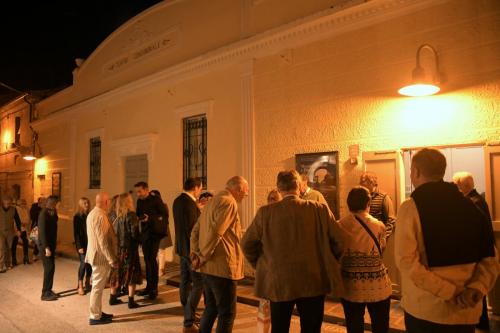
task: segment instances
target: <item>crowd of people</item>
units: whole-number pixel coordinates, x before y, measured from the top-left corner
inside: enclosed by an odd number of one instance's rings
[[[184,311],[183,332],[210,333],[217,319],[217,333],[231,332],[236,315],[237,283],[244,278],[244,258],[255,268],[255,295],[269,303],[271,332],[288,332],[293,309],[297,307],[302,332],[321,332],[325,299],[329,294],[341,299],[348,333],[364,333],[364,313],[368,309],[373,333],[387,333],[389,329],[392,286],[383,258],[388,239],[394,236],[396,265],[402,280],[402,301],[407,332],[474,333],[474,327],[488,328],[486,294],[494,285],[500,269],[488,207],[484,199],[475,189],[472,175],[466,172],[456,173],[452,183],[443,181],[447,160],[437,149],[422,149],[412,158],[410,179],[416,190],[399,206],[397,217],[391,198],[377,187],[377,174],[363,172],[358,186],[354,186],[347,194],[348,214],[337,221],[321,193],[308,187],[307,178],[292,170],[279,172],[275,188],[268,193],[267,203],[258,210],[250,226],[243,236],[238,205],[248,194],[248,183],[242,176],[234,176],[228,180],[224,189],[213,195],[203,191],[201,178],[185,179],[182,193],[172,203],[175,232],[175,250],[180,258],[180,278],[179,299]],[[157,190],[150,191],[146,182],[135,184],[137,199],[135,206],[130,192],[111,197],[99,192],[93,209],[88,198],[81,198],[73,221],[74,241],[80,260],[78,271],[78,295],[90,294],[89,325],[111,323],[113,315],[102,312],[102,295],[107,283],[110,288],[109,305],[122,304],[122,296],[128,296],[128,308],[136,308],[135,294],[154,301],[158,294],[158,278],[161,273],[157,259],[160,249],[173,245],[168,231],[169,211]],[[52,291],[57,234],[57,197],[52,196],[34,203],[28,214],[25,201],[13,206],[10,197],[4,197],[0,211],[0,273],[16,263],[15,254],[16,236],[22,240],[25,265],[30,263],[27,250],[29,239],[36,239],[35,251],[40,251],[44,270],[42,301],[53,301],[59,297]],[[143,279],[139,257],[140,246],[144,255],[146,283],[145,289],[135,291]],[[202,296],[205,304],[203,314],[196,313]]]

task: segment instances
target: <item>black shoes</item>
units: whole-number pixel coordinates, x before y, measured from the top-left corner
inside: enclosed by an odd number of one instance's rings
[[[101,313],[101,318],[113,318],[114,315],[113,314],[109,314],[102,312]]]
[[[147,289],[143,289],[139,291],[136,293],[140,296],[148,296],[150,293],[151,292]]]
[[[116,305],[123,304],[123,301],[119,300],[117,295],[110,295],[109,304],[109,305],[113,306],[111,305]]]
[[[42,294],[41,299],[43,301],[54,301],[58,299],[58,295],[56,294],[52,291],[45,292],[47,293]]]
[[[89,325],[99,325],[108,324],[112,323],[112,318],[104,317],[99,318],[101,319],[89,319]]]
[[[140,305],[135,302],[134,297],[129,297],[128,300],[128,308],[131,309],[132,309],[140,307]]]
[[[101,314],[101,318],[99,319],[89,319],[89,325],[97,325],[108,324],[112,322],[113,314],[109,314],[102,312]]]

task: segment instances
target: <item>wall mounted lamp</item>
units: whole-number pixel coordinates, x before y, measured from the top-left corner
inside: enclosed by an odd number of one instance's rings
[[[435,49],[431,45],[427,44],[423,44],[417,49],[416,58],[416,66],[413,70],[412,75],[412,83],[409,85],[403,87],[398,90],[399,94],[406,96],[416,97],[433,95],[440,91],[440,87],[437,85],[440,83],[439,70],[438,55]],[[424,69],[420,66],[420,54],[424,49],[428,50],[434,55],[435,63],[435,73],[431,76],[427,76]]]

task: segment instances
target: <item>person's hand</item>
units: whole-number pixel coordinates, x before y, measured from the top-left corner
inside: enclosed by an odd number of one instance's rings
[[[477,303],[481,301],[483,297],[484,296],[482,292],[476,289],[472,288],[466,288],[465,290],[456,297],[455,296],[454,302],[457,306],[463,309],[468,308],[474,307]]]
[[[80,254],[84,254],[85,252],[83,248],[79,248],[81,249],[78,249],[78,253]]]
[[[143,215],[143,216],[139,221],[143,223],[147,223],[149,220],[149,216],[146,214]]]
[[[17,231],[16,233],[18,237],[21,237],[21,231]]]
[[[50,257],[52,253],[51,252],[49,248],[46,248],[45,251],[45,255],[46,257]]]
[[[117,269],[118,269],[119,265],[118,262],[113,262],[111,265],[112,268]]]
[[[197,254],[193,252],[193,253],[190,254],[191,266],[192,270],[198,270],[204,263],[204,261],[202,257],[201,257]]]

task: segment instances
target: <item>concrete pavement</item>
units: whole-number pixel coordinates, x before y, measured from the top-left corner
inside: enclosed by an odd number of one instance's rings
[[[139,309],[129,310],[125,304],[111,307],[107,304],[109,297],[109,289],[105,290],[103,298],[103,311],[115,314],[115,320],[112,324],[99,326],[88,326],[88,312],[89,296],[80,296],[76,294],[77,272],[78,262],[70,259],[58,257],[56,261],[54,288],[55,293],[62,293],[62,297],[58,300],[53,302],[40,302],[43,270],[40,260],[32,265],[20,265],[4,274],[0,274],[0,333],[17,333],[21,332],[40,333],[104,332],[108,333],[149,332],[182,332],[182,311],[178,298],[178,289],[170,286],[161,286],[157,302],[153,304],[137,296],[137,301],[142,305]],[[256,332],[256,308],[242,304],[238,304],[238,313],[234,328],[235,333]],[[335,325],[325,324],[323,332],[345,332],[345,328]],[[291,332],[295,333],[300,331],[298,319],[294,317]]]

